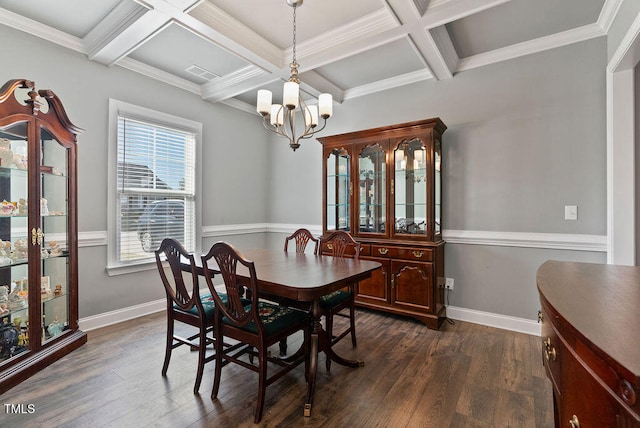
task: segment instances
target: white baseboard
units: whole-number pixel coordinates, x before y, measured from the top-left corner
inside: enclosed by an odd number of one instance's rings
[[[535,321],[503,315],[463,308],[452,306],[447,306],[447,318],[513,331],[537,336],[541,336],[541,326]],[[166,299],[162,299],[80,319],[79,322],[80,329],[86,332],[143,316],[166,310]]]
[[[82,331],[90,331],[99,328],[108,326],[158,312],[166,310],[166,299],[161,299],[154,301],[145,303],[104,313],[79,319],[79,326]]]
[[[458,320],[502,329],[512,331],[528,334],[536,336],[541,336],[541,325],[535,321],[531,320],[498,314],[452,306],[447,306],[447,317],[454,320]]]

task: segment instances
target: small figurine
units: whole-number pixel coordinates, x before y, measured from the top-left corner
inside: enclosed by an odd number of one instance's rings
[[[0,305],[0,316],[2,316],[9,313],[10,312],[7,306],[7,304],[3,303],[1,304]]]
[[[26,307],[26,303],[23,297],[19,295],[20,289],[16,286],[11,292],[8,297],[9,299],[8,306],[9,310],[14,310],[21,309]]]
[[[54,292],[54,296],[62,296],[63,292],[62,291],[62,285],[60,284],[56,284],[55,287]]]
[[[22,239],[17,239],[14,244],[14,248],[11,257],[13,261],[25,259],[28,257],[28,249],[26,241]]]
[[[9,287],[5,285],[1,286],[0,287],[0,304],[7,304],[9,299],[8,300],[9,291]]]
[[[28,214],[28,207],[27,200],[23,198],[20,198],[18,202],[18,214]]]
[[[49,252],[50,256],[59,256],[62,254],[62,250],[57,242],[58,241],[53,240],[49,242],[49,248],[50,246]]]
[[[13,157],[13,162],[18,169],[25,170],[28,168],[28,161],[26,156],[18,154],[14,154]]]
[[[62,332],[63,328],[63,324],[59,322],[57,314],[52,323],[47,327],[47,331],[51,337],[53,337],[58,335]]]
[[[28,298],[28,280],[25,276],[22,280],[16,281],[16,285],[20,287],[19,288],[18,295],[24,299],[25,300],[29,299]]]
[[[5,138],[0,138],[0,165],[4,167],[10,167],[13,163],[13,152],[10,147],[10,140]]]
[[[11,263],[11,242],[9,241],[4,241],[0,240],[0,266],[7,265]]]
[[[12,215],[16,207],[16,205],[14,205],[14,203],[3,200],[0,204],[0,214],[3,215]]]
[[[39,213],[43,216],[45,216],[49,215],[48,204],[48,203],[47,199],[43,198],[41,198],[40,201],[41,213]]]

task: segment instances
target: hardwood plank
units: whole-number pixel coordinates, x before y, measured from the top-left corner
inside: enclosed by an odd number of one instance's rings
[[[306,419],[303,415],[306,386],[302,365],[267,388],[264,416],[260,426],[357,427],[479,427],[510,426],[553,427],[553,413],[550,384],[541,367],[539,338],[458,321],[454,325],[446,323],[440,331],[431,330],[413,319],[359,309],[356,315],[358,347],[353,349],[347,337],[336,348],[341,355],[366,361],[364,367],[353,369],[334,364],[327,373],[321,356],[312,416]],[[252,427],[258,381],[257,374],[236,365],[224,366],[219,396],[215,401],[210,398],[215,363],[206,364],[200,394],[193,394],[197,355],[185,347],[175,349],[166,378],[160,374],[164,354],[165,316],[159,313],[90,332],[87,344],[0,396],[1,403],[35,405],[35,413],[13,414],[0,409],[1,426],[102,427],[154,426],[159,427]],[[289,340],[289,351],[295,351],[301,342],[301,336]]]

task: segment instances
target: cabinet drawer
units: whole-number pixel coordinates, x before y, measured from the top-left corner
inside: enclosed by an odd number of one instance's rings
[[[405,260],[426,261],[433,261],[433,250],[429,248],[428,249],[416,247],[401,247],[381,245],[371,245],[371,255],[377,257],[386,257]]]
[[[563,391],[562,378],[562,359],[564,352],[564,347],[558,334],[552,327],[552,322],[550,318],[552,315],[542,309],[542,329],[541,333],[542,349],[542,361],[544,366],[557,394],[562,395]]]

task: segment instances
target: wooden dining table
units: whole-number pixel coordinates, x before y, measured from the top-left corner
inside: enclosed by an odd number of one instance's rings
[[[351,367],[365,366],[362,360],[349,360],[338,355],[332,348],[331,341],[321,323],[320,298],[342,288],[371,276],[372,272],[381,268],[381,264],[374,261],[332,257],[325,255],[302,254],[298,253],[264,249],[249,249],[241,251],[243,257],[254,262],[259,291],[266,294],[302,302],[309,302],[313,319],[310,348],[310,360],[307,397],[304,407],[304,415],[310,417],[314,393],[319,353],[324,352],[327,357],[339,364]],[[214,274],[219,273],[214,259],[210,259],[208,267]],[[238,275],[243,276],[243,270],[238,265]],[[196,257],[197,263],[201,263],[200,257]],[[191,269],[186,264],[185,269]]]

